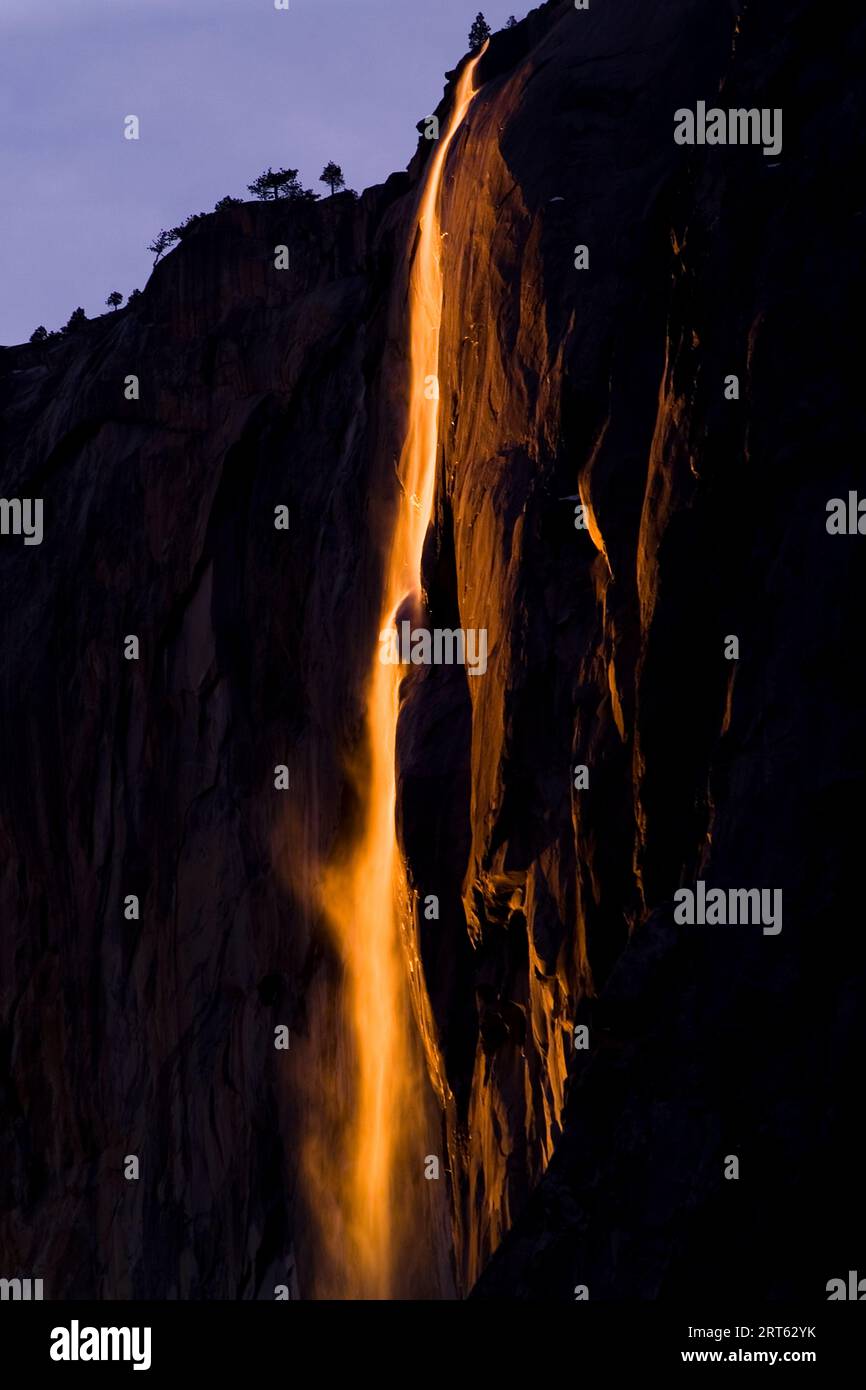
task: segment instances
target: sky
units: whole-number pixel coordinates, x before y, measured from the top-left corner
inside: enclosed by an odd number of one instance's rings
[[[79,304],[90,318],[104,311],[108,292],[143,288],[154,261],[146,246],[161,228],[174,226],[191,213],[209,210],[226,193],[249,199],[246,185],[268,166],[299,168],[302,183],[325,195],[319,176],[329,159],[341,165],[348,184],[359,191],[406,167],[416,147],[416,122],[435,108],[442,96],[445,74],[466,53],[468,30],[480,7],[494,30],[512,13],[524,17],[533,0],[290,0],[289,11],[275,9],[274,0],[0,0],[0,345],[26,341],[37,325],[59,329]],[[140,140],[124,139],[124,119],[131,114],[140,118]]]

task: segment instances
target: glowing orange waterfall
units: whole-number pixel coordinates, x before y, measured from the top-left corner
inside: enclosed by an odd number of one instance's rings
[[[395,755],[401,667],[380,662],[378,641],[370,672],[366,703],[366,760],[357,790],[364,817],[357,839],[342,861],[329,865],[322,878],[321,905],[339,951],[343,969],[343,1025],[351,1046],[352,1089],[326,1145],[319,1140],[306,1155],[307,1179],[316,1192],[321,1239],[331,1248],[323,1254],[332,1273],[316,1283],[319,1295],[378,1299],[400,1296],[409,1246],[425,1239],[425,1189],[443,1191],[445,1182],[424,1183],[422,1166],[436,1135],[436,1113],[431,1126],[431,1090],[424,1066],[425,1044],[429,1071],[435,1069],[427,1002],[420,971],[404,867],[395,831]],[[439,193],[448,149],[471,104],[478,54],[465,68],[458,81],[452,114],[430,163],[418,212],[418,232],[409,282],[409,336],[411,383],[407,429],[400,462],[401,495],[386,562],[379,629],[390,628],[406,598],[419,601],[422,550],[433,508],[438,429],[438,393],[430,384],[437,377],[443,288],[440,255]]]

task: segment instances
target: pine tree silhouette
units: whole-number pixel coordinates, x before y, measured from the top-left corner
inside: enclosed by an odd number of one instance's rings
[[[482,12],[478,12],[475,20],[470,30],[468,42],[471,51],[477,51],[491,35],[491,29]]]

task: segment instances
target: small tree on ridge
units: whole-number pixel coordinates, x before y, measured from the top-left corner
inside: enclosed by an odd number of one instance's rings
[[[248,190],[255,198],[264,201],[270,198],[275,200],[277,196],[273,170],[269,167],[248,186]]]
[[[346,187],[345,179],[340,166],[331,160],[325,167],[320,177],[320,181],[326,184],[329,188],[332,197],[339,189]]]
[[[482,12],[478,12],[476,18],[471,27],[468,40],[470,50],[474,52],[481,48],[486,40],[490,37],[492,31]]]
[[[177,241],[178,238],[174,231],[161,230],[150,245],[146,248],[155,255],[154,266],[155,266],[168,249]]]

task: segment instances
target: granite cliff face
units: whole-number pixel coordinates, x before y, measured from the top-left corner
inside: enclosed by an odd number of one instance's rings
[[[452,1205],[453,1267],[430,1271],[423,1234],[405,1291],[490,1297],[651,1298],[731,1288],[765,1297],[814,1296],[858,1259],[864,1230],[855,1197],[864,1159],[854,1100],[863,1060],[863,950],[854,915],[862,786],[859,537],[827,535],[825,503],[858,487],[863,395],[855,378],[865,209],[855,173],[862,153],[864,24],[791,0],[760,7],[620,0],[582,12],[560,0],[494,39],[480,66],[480,92],[450,154],[443,199],[442,427],[435,521],[424,554],[430,616],[437,626],[487,629],[487,673],[432,666],[407,681],[398,734],[398,824],[413,887],[440,900],[439,920],[418,920],[421,954],[448,1089],[441,1146]],[[405,287],[426,143],[407,172],[353,200],[234,207],[204,220],[156,270],[138,302],[54,346],[0,350],[2,496],[44,498],[43,545],[0,539],[0,741],[0,1170],[0,1273],[44,1277],[47,1297],[270,1298],[282,1282],[299,1298],[315,1292],[315,1244],[298,1154],[320,1086],[346,1087],[352,1064],[338,1030],[322,1054],[341,979],[315,911],[311,873],[353,823],[345,764],[358,739],[406,404]],[[784,149],[676,146],[672,113],[697,102],[784,110]],[[784,930],[676,925],[672,895],[701,877],[714,886],[783,890]],[[290,271],[274,270],[274,246],[290,247]],[[290,1026],[291,1050],[274,1050],[276,1025]],[[725,1156],[740,1157],[740,1181],[724,1180]],[[137,1183],[122,1176],[128,1154],[141,1160]],[[140,638],[140,660],[123,659],[128,634]]]

